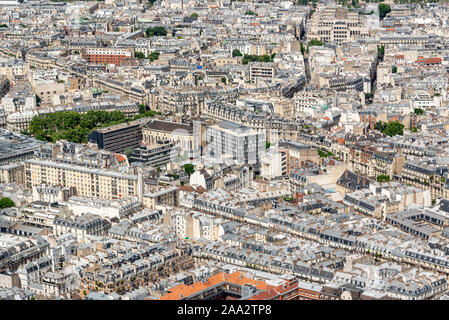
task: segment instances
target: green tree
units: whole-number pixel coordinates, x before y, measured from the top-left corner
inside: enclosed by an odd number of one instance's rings
[[[160,53],[156,51],[153,52],[151,52],[148,57],[148,60],[149,58],[151,62],[155,61],[156,59],[157,61],[160,55]]]
[[[420,108],[416,108],[415,107],[414,112],[416,115],[420,115],[424,114],[425,111],[422,109]]]
[[[266,141],[266,149],[269,149],[271,144],[269,141]]]
[[[379,16],[381,20],[385,18],[387,14],[391,12],[391,9],[389,5],[384,3],[380,3],[378,6],[379,12]]]
[[[35,96],[36,102],[37,103],[35,104],[40,105],[41,101],[41,98],[37,95]]]
[[[200,16],[196,13],[192,13],[190,16],[190,18],[197,18]]]
[[[385,52],[385,47],[386,46],[382,45],[378,47],[378,57],[380,60],[384,60],[383,59]]]
[[[403,135],[403,133],[404,125],[398,121],[391,121],[389,122],[388,122],[385,128],[382,132],[388,136]]]
[[[150,27],[146,29],[145,34],[146,32],[146,37],[161,36],[166,36],[167,34],[167,32],[165,28],[160,26],[156,26],[158,27]]]
[[[390,176],[381,174],[382,175],[378,175],[376,178],[376,181],[380,183],[386,182],[390,182]]]
[[[416,127],[412,127],[411,126],[410,131],[414,133],[418,132],[418,129]]]
[[[397,73],[397,68],[398,67],[394,66],[392,68],[392,73]]]
[[[382,132],[385,130],[386,126],[386,124],[385,123],[381,121],[377,121],[375,124],[375,125],[374,129]]]
[[[138,59],[143,59],[145,58],[145,54],[141,52],[135,51],[134,53],[134,57]]]
[[[128,160],[129,160],[134,150],[134,148],[130,147],[129,147],[124,150],[124,154],[127,156]]]
[[[146,111],[146,106],[143,104],[139,104],[139,114],[144,114]]]
[[[195,169],[193,164],[185,164],[181,167],[184,169],[185,173],[189,175],[189,176],[195,172]]]
[[[232,52],[232,57],[241,56],[243,56],[239,49],[234,49]]]
[[[254,12],[250,10],[249,10],[245,12],[245,15],[248,15],[257,16],[257,13]]]
[[[222,77],[221,80],[222,83],[226,84],[227,82],[225,77]]]
[[[4,197],[0,199],[0,209],[8,208],[13,207],[17,206],[16,205],[14,201],[7,197]]]
[[[324,42],[320,41],[322,40],[315,39],[311,39],[308,44],[308,47],[315,46],[324,46]]]
[[[371,93],[365,93],[365,100],[368,100],[373,98],[375,96]]]

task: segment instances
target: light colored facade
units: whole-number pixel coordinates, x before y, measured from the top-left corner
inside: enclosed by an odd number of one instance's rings
[[[260,80],[268,80],[272,79],[275,75],[275,68],[273,63],[255,63],[250,65],[250,79],[251,83],[256,83]]]
[[[159,142],[163,141],[167,141],[171,142],[180,147],[182,151],[187,151],[193,149],[193,142],[194,138],[193,131],[192,127],[190,125],[173,122],[157,120],[153,120],[146,125],[142,127],[142,132],[143,140],[144,144],[151,145],[157,144]]]
[[[0,166],[0,182],[9,183],[15,182],[21,184],[23,183],[23,166],[19,164],[12,164],[8,165]]]
[[[71,187],[75,189],[75,194],[80,196],[91,197],[95,197],[103,199],[118,199],[131,196],[138,196],[138,190],[137,175],[126,174],[118,172],[87,168],[82,166],[69,165],[52,161],[40,160],[33,159],[25,162],[25,184],[28,188],[45,183],[51,185],[61,185],[65,187]]]
[[[345,43],[349,41],[354,40],[361,36],[369,36],[369,30],[365,25],[365,18],[363,15],[359,15],[358,11],[348,11],[347,9],[340,6],[331,5],[320,9],[316,12],[314,14],[310,22],[310,28],[307,37],[308,40],[317,39],[326,42]]]
[[[227,121],[221,121],[218,125],[207,127],[206,132],[206,154],[208,157],[226,159],[232,161],[236,161],[241,164],[259,164],[263,153],[265,152],[265,146],[266,136],[264,132],[258,133],[251,129],[251,128]]]

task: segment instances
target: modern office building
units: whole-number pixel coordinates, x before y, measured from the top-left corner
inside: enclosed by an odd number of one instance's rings
[[[104,149],[113,152],[122,153],[128,148],[134,148],[138,147],[142,139],[142,130],[141,126],[139,122],[129,122],[104,128],[98,129],[91,132],[88,137],[88,141],[97,145],[99,149]]]
[[[171,155],[176,156],[177,152],[179,152],[180,148],[175,146],[174,142],[163,141],[155,144],[149,145],[141,145],[135,148],[130,158],[130,163],[137,162],[153,166],[159,166],[170,162]]]
[[[226,121],[222,121],[217,125],[206,127],[206,154],[208,157],[234,161],[240,164],[244,164],[259,165],[262,155],[265,151],[266,136],[264,132],[261,133],[257,132],[250,128],[233,122]]]

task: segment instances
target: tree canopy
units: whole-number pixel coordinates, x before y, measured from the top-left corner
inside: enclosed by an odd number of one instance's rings
[[[195,169],[193,164],[185,164],[181,167],[184,169],[185,173],[189,175],[189,176],[195,172]]]
[[[415,107],[414,112],[416,115],[420,115],[424,114],[425,111],[422,109],[420,108],[416,108]]]
[[[156,51],[153,51],[155,52],[151,52],[148,56],[148,60],[149,58],[151,62],[155,61],[156,59],[157,61],[160,55],[160,53]]]
[[[311,39],[308,44],[308,47],[315,46],[323,46],[324,44],[325,43],[320,40],[316,39]]]
[[[158,27],[150,27],[146,29],[145,34],[146,32],[146,37],[161,36],[166,36],[167,34],[167,32],[165,28],[160,26],[156,26]]]
[[[243,56],[240,50],[238,49],[234,49],[232,52],[232,57],[241,56]]]
[[[275,54],[269,55],[249,55],[245,54],[242,61],[242,64],[247,64],[250,62],[273,62],[273,61]]]
[[[134,57],[138,59],[143,59],[145,58],[145,54],[141,52],[135,51],[134,53]]]
[[[7,197],[4,197],[0,199],[0,209],[8,208],[13,207],[17,206],[16,205],[14,201]]]
[[[375,125],[375,129],[380,131],[388,136],[403,135],[403,133],[404,125],[398,121],[391,121],[387,123],[381,122],[383,121],[377,121]]]
[[[376,181],[380,183],[385,182],[390,182],[390,176],[381,174],[382,175],[379,175],[376,177]]]
[[[391,9],[390,5],[384,3],[380,3],[378,6],[379,12],[379,16],[381,20],[385,18],[388,13],[391,12]]]
[[[29,131],[31,135],[40,140],[45,141],[56,141],[62,139],[77,143],[87,143],[87,138],[89,133],[96,128],[104,127],[139,119],[145,117],[153,117],[160,112],[148,111],[137,115],[132,118],[126,118],[122,111],[106,111],[100,110],[98,111],[92,111],[82,114],[72,111],[68,111],[58,112],[35,116],[30,123]]]

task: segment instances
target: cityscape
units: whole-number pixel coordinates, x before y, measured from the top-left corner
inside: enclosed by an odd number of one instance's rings
[[[0,0],[0,300],[144,300],[152,306],[164,301],[377,300],[449,300],[449,1],[366,0]],[[177,314],[212,315],[214,310],[184,307]],[[253,314],[271,314],[270,304],[259,304],[247,310]]]

